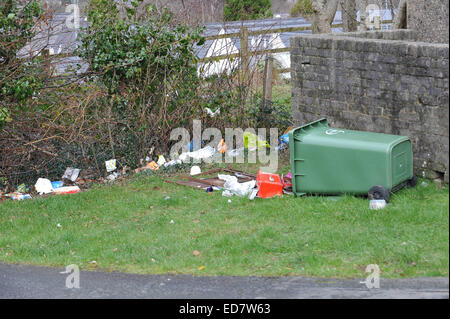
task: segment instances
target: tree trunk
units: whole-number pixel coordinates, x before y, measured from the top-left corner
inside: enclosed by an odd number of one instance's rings
[[[407,27],[407,0],[401,0],[398,7],[397,14],[394,21],[394,29],[406,29]]]
[[[312,33],[332,33],[332,23],[334,19],[337,9],[339,0],[312,0],[313,9],[315,13],[312,20]]]
[[[366,31],[368,30],[367,23],[367,14],[366,10],[368,5],[368,0],[361,0],[360,3],[360,9],[359,7],[360,13],[360,31]]]
[[[343,27],[344,32],[353,32],[358,30],[357,17],[356,0],[341,0],[340,4],[341,4],[342,13]]]

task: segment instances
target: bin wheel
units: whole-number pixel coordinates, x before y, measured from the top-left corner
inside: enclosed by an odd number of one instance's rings
[[[373,187],[369,190],[368,195],[369,199],[381,200],[385,199],[386,203],[388,203],[390,199],[390,194],[388,190],[384,187],[380,185],[378,185]]]
[[[409,180],[408,180],[407,184],[409,188],[413,188],[417,185],[418,181],[417,177],[416,175],[412,175],[414,176]]]

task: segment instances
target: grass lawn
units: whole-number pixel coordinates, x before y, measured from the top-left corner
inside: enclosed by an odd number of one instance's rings
[[[339,198],[315,197],[296,198],[286,195],[282,198],[248,200],[244,198],[233,197],[231,203],[217,191],[211,194],[194,189],[166,183],[158,176],[139,176],[129,181],[109,186],[99,186],[79,194],[35,199],[21,202],[6,201],[0,202],[0,262],[58,266],[77,264],[83,269],[98,269],[150,274],[239,275],[275,276],[282,275],[307,275],[323,277],[360,278],[365,277],[364,268],[369,264],[378,264],[384,277],[449,276],[449,186],[439,189],[429,180],[424,187],[421,179],[416,189],[406,189],[394,194],[388,208],[378,211],[370,211],[368,199],[349,196]],[[257,168],[246,167],[251,171]]]

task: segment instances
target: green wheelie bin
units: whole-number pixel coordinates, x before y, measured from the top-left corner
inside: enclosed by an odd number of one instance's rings
[[[412,187],[418,183],[413,171],[413,162],[412,145],[409,137],[369,132],[330,128],[326,119],[322,119],[291,130],[289,134],[290,159],[292,171],[292,177],[293,191],[296,196],[307,194],[319,194],[330,195],[349,194],[368,195],[370,199],[383,199],[389,202],[390,193],[408,185]]]

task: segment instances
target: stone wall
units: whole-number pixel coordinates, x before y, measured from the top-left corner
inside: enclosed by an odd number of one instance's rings
[[[421,41],[444,43],[449,43],[449,0],[408,0],[407,9],[407,21],[408,29],[413,29],[418,32],[418,36]]]
[[[332,126],[342,128],[395,134],[409,136],[413,143],[416,174],[432,178],[444,177],[448,183],[449,138],[449,44],[435,44],[413,41],[418,37],[415,32],[407,30],[362,32],[333,35],[300,35],[292,38],[291,43],[292,84],[293,96],[293,117],[296,125],[304,124],[323,117],[327,118]]]

